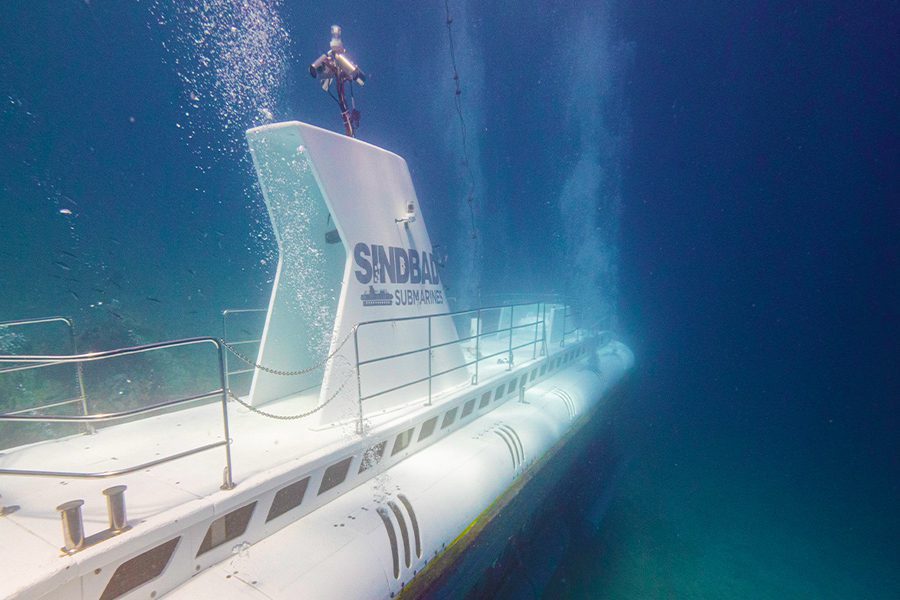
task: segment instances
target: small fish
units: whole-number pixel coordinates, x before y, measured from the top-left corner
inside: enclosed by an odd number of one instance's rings
[[[110,309],[106,309],[109,314],[110,314],[116,318],[121,321],[124,321],[124,317],[122,315],[115,311]]]
[[[186,271],[193,276],[196,276],[196,272],[193,269],[187,268]]]
[[[72,258],[77,258],[79,257],[75,254],[65,250],[58,250],[59,253],[68,256]]]
[[[105,292],[106,291],[102,289],[97,287],[93,287],[90,289],[101,294]]]
[[[65,195],[60,195],[61,198],[76,207],[79,205],[71,198]]]
[[[75,300],[80,300],[80,296],[75,292],[73,290],[69,289],[68,292]]]
[[[53,264],[58,267],[62,269],[67,271],[71,271],[71,267],[67,264],[61,261],[54,261]]]
[[[151,302],[152,302],[160,304],[163,302],[159,299],[154,297],[147,297],[146,299]]]
[[[73,213],[70,209],[66,208],[62,208],[64,209],[59,209],[59,213],[63,215],[72,215]]]
[[[188,311],[187,314],[190,315],[198,314],[199,311],[195,310],[190,310],[192,311]]]
[[[117,245],[121,245],[121,241],[114,237],[110,237],[110,241]]]

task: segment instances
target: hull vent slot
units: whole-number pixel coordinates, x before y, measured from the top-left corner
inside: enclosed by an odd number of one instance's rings
[[[389,500],[388,505],[397,520],[400,530],[403,543],[405,564],[408,569],[411,564],[410,546],[409,533],[406,521],[402,513],[396,503]]]
[[[500,437],[506,444],[509,450],[513,465],[514,472],[524,461],[524,452],[517,434],[512,428],[501,424],[494,429],[494,433]]]
[[[389,540],[392,556],[393,572],[395,579],[399,579],[400,570],[399,555],[396,533],[390,518],[386,509],[380,507],[376,510],[385,527]]]
[[[520,464],[525,462],[525,454],[523,445],[520,437],[516,431],[512,427],[508,425],[500,425],[500,428],[504,429],[510,435],[514,442],[518,450],[520,457]]]
[[[416,558],[422,558],[422,548],[419,528],[416,515],[410,502],[404,494],[398,494],[398,498],[405,507],[410,518],[414,535]]]
[[[569,415],[570,419],[574,419],[577,414],[575,404],[570,394],[564,390],[557,387],[553,392],[556,396],[560,398],[563,402]]]

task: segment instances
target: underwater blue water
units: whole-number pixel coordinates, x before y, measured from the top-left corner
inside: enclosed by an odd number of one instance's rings
[[[292,118],[339,130],[338,110],[305,69],[327,46],[329,25],[342,24],[345,44],[371,77],[355,97],[363,116],[359,137],[406,157],[434,243],[446,249],[448,292],[461,305],[501,292],[565,292],[597,318],[607,314],[637,355],[637,368],[611,419],[621,466],[599,503],[602,525],[590,535],[573,535],[544,595],[589,598],[900,598],[898,454],[898,176],[898,8],[896,2],[847,3],[449,2],[474,192],[475,238],[466,203],[469,188],[456,112],[444,2],[135,1],[67,0],[2,3],[0,20],[0,320],[58,314],[76,317],[82,351],[219,332],[221,308],[263,306],[274,274],[275,247],[242,138],[247,126]]]

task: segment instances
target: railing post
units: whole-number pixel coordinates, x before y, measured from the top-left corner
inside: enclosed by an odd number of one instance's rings
[[[481,309],[479,308],[476,312],[476,335],[475,366],[474,385],[478,385],[479,375],[480,349],[480,339],[482,330],[481,321]]]
[[[78,383],[83,415],[88,417],[89,413],[83,375],[83,365],[80,361],[76,363],[76,379]],[[77,347],[76,337],[74,329],[74,322],[68,318],[64,318],[69,330],[70,342],[73,356],[78,354]],[[85,423],[86,430],[90,434],[97,432],[91,423]]]
[[[507,370],[511,370],[513,366],[513,353],[512,349],[513,335],[514,311],[514,305],[510,305],[510,310],[509,336],[508,353],[508,357]]]
[[[544,356],[547,354],[547,347],[546,324],[546,310],[547,304],[545,301],[542,305],[542,316],[541,320],[542,332],[542,344],[541,355]]]
[[[540,306],[539,302],[538,304],[535,304],[535,320],[534,327],[535,325],[533,340],[533,355],[532,360],[536,359],[537,355],[538,333],[539,318],[538,318]]]
[[[232,490],[235,486],[233,479],[233,466],[230,445],[231,443],[227,403],[228,399],[228,391],[225,373],[225,358],[222,344],[219,340],[216,344],[218,355],[220,374],[220,384],[222,388],[222,402],[223,424],[225,443],[226,464],[223,476],[223,483],[220,489],[227,490]]]
[[[432,405],[432,320],[430,314],[427,319],[428,333],[428,400],[427,405]]]
[[[358,337],[359,325],[357,325],[354,330],[354,344],[356,363],[357,384],[358,390],[358,413],[357,434],[361,436],[364,435],[364,427],[362,402],[361,379],[361,372],[360,367]]]
[[[222,340],[228,343],[229,339],[227,333],[227,316],[230,310],[226,309],[222,311]],[[225,374],[225,383],[226,387],[230,389],[230,379],[229,375],[228,354],[225,354],[224,366]]]

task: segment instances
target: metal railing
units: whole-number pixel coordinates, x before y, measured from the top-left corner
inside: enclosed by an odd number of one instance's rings
[[[240,339],[233,341],[229,338],[228,327],[229,317],[232,315],[254,313],[267,313],[267,309],[263,308],[257,308],[253,309],[226,309],[222,311],[222,339],[233,347],[238,347],[253,344],[259,344],[262,338],[248,339]],[[225,388],[230,389],[232,376],[245,375],[253,372],[255,368],[239,368],[235,370],[231,370],[229,363],[229,353],[225,353],[225,360],[224,364],[225,374]]]
[[[14,414],[0,414],[0,422],[79,423],[94,423],[120,420],[216,397],[221,399],[224,440],[196,447],[140,464],[120,469],[95,472],[12,469],[0,468],[0,475],[49,476],[67,478],[102,478],[118,476],[182,458],[219,447],[225,447],[225,462],[223,489],[234,488],[227,406],[228,399],[224,364],[225,358],[222,344],[218,339],[210,337],[197,337],[106,351],[74,355],[0,355],[0,364],[7,363],[35,368],[71,363],[78,365],[88,362],[100,361],[117,357],[135,355],[163,349],[208,344],[216,347],[219,370],[219,388],[205,393],[192,395],[133,409],[115,412],[67,416]],[[0,372],[8,372],[18,367],[10,367]]]
[[[44,410],[79,403],[81,407],[83,416],[89,413],[85,389],[82,364],[77,362],[75,371],[77,384],[80,396],[75,398],[27,408],[0,414],[5,415],[13,415],[38,412]],[[21,327],[54,323],[63,323],[67,326],[70,349],[73,355],[77,354],[77,347],[73,321],[70,317],[53,316],[43,318],[19,320],[0,322],[0,328],[8,328]],[[50,366],[58,363],[37,363],[10,367],[0,368],[0,374],[25,371]],[[91,424],[87,424],[88,431],[92,431]]]
[[[422,316],[375,320],[360,323],[354,333],[360,428],[363,417],[362,402],[412,386],[427,383],[427,403],[431,405],[433,394],[432,383],[434,379],[456,371],[474,366],[474,371],[471,381],[473,385],[479,382],[479,365],[482,361],[506,355],[507,371],[513,367],[515,351],[532,346],[532,359],[546,352],[546,303],[534,303],[487,307],[476,309]],[[361,331],[372,326],[401,323],[411,323],[418,321],[423,322],[427,328],[427,344],[400,352],[361,359],[359,339]],[[365,394],[361,367],[427,352],[427,375],[410,380],[389,388]],[[475,358],[438,372],[433,369],[433,350],[475,340]],[[460,337],[458,331],[455,339],[437,343],[433,341],[433,321],[439,319],[454,319],[470,315],[470,335]],[[498,336],[506,333],[507,343],[505,348],[487,355],[481,355],[481,339],[490,336]],[[503,327],[500,322],[504,320],[500,314],[497,328],[485,332],[483,315],[491,311],[500,311],[509,309],[509,326]],[[514,345],[514,331],[533,328],[532,338],[526,342]],[[515,324],[516,309],[522,310],[530,306],[529,314],[534,313],[534,321]],[[471,334],[471,321],[473,317],[475,334]]]

